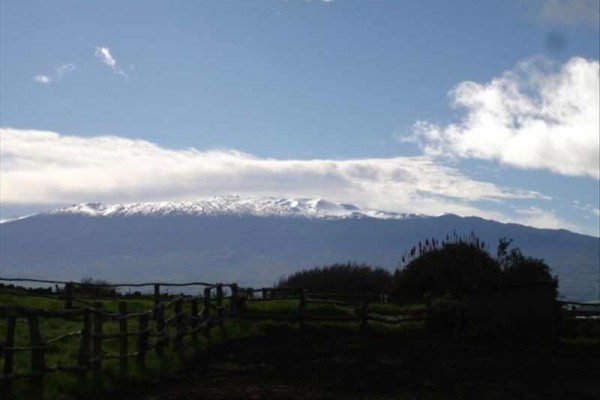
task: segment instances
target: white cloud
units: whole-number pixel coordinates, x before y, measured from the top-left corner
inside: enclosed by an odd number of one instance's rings
[[[111,53],[109,47],[105,47],[97,46],[95,52],[95,56],[104,64],[113,70],[117,74],[124,76],[126,79],[129,76],[118,66],[117,62]]]
[[[62,135],[54,132],[0,128],[0,202],[13,204],[72,203],[91,201],[116,202],[162,200],[187,200],[216,195],[238,194],[252,196],[282,196],[325,197],[335,201],[353,202],[367,207],[427,214],[454,213],[461,215],[475,215],[500,220],[507,219],[501,213],[481,210],[473,203],[481,201],[499,202],[510,199],[544,199],[540,193],[503,187],[469,178],[456,169],[438,164],[427,157],[403,157],[380,159],[327,160],[283,160],[260,158],[233,150],[225,151],[171,150],[146,141],[110,136],[86,137]]]
[[[522,62],[514,69],[484,84],[468,81],[459,83],[450,93],[455,105],[467,111],[458,123],[441,126],[422,121],[415,123],[414,134],[408,139],[418,142],[430,157],[461,157],[497,160],[504,164],[521,168],[545,169],[562,175],[600,177],[600,104],[599,61],[575,57],[559,68],[547,61],[538,59]]]
[[[574,200],[573,203],[573,207],[574,209],[582,211],[589,215],[596,217],[600,217],[600,209],[596,206],[598,205],[595,206],[589,203],[584,204],[578,200]],[[600,186],[598,189],[600,190]]]
[[[542,19],[548,22],[563,25],[584,25],[598,29],[600,22],[600,1],[596,0],[544,0],[540,12]]]
[[[101,61],[112,69],[116,69],[117,65],[115,60],[111,54],[109,48],[105,47],[96,47],[95,56],[101,60]]]
[[[557,216],[553,211],[541,209],[541,208],[532,206],[530,207],[516,210],[517,214],[516,218],[512,218],[510,222],[514,222],[529,226],[549,228],[550,229],[566,229],[574,231],[581,231],[580,227],[565,220]]]
[[[52,82],[52,78],[46,75],[35,75],[33,79],[37,82],[41,84],[48,84]]]
[[[67,74],[75,70],[76,70],[76,65],[72,63],[66,63],[58,66],[55,69],[53,76],[45,75],[42,74],[34,76],[34,80],[39,83],[44,84],[49,84],[53,82],[61,79]]]

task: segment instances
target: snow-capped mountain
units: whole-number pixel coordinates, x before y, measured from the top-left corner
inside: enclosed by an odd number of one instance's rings
[[[0,273],[4,276],[77,280],[90,277],[118,282],[161,281],[228,281],[250,286],[272,285],[281,277],[301,269],[338,262],[354,261],[393,269],[397,267],[404,252],[420,241],[433,238],[442,239],[451,233],[466,234],[474,231],[493,253],[500,237],[512,238],[525,255],[544,259],[559,278],[560,293],[570,299],[589,300],[597,298],[599,293],[600,239],[561,230],[537,229],[516,224],[506,224],[474,217],[460,217],[455,215],[425,216],[378,211],[319,199],[296,199],[218,197],[202,201],[119,204],[115,205],[83,204],[0,223]]]
[[[243,198],[236,196],[227,196],[195,201],[133,203],[108,205],[100,203],[87,203],[75,205],[49,212],[50,215],[78,215],[95,217],[168,216],[241,216],[272,217],[297,217],[335,219],[350,218],[361,218],[366,217],[384,219],[404,219],[418,216],[411,214],[404,214],[361,208],[355,205],[335,203],[324,199],[318,199],[296,198],[286,199],[266,197],[262,198]]]

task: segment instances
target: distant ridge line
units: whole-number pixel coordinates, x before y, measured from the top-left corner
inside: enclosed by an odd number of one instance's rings
[[[110,284],[112,283],[97,285],[92,283],[91,286],[114,287],[138,287],[159,285],[162,286],[178,287],[195,286],[215,287],[220,285],[223,286],[229,286],[232,284],[197,282],[174,283],[156,282],[145,282],[143,283],[124,283]],[[32,282],[37,283],[60,284],[64,285],[69,284],[77,286],[88,286],[89,284],[71,281],[63,281],[39,279],[17,278],[0,278],[0,281],[9,282]]]
[[[398,220],[425,216],[416,214],[392,212],[360,207],[356,205],[345,203],[338,203],[320,198],[276,198],[272,197],[250,198],[244,198],[236,196],[227,196],[193,201],[173,201],[107,204],[99,203],[82,203],[36,215],[79,215],[95,217],[163,216],[187,215],[192,216],[223,216],[227,215],[240,216],[275,217],[298,217],[332,219],[359,218],[393,219]]]

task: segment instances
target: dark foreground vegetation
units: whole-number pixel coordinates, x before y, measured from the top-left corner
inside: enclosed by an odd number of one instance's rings
[[[208,335],[203,334],[195,345],[186,339],[183,354],[172,351],[174,343],[167,345],[166,356],[162,361],[154,351],[148,353],[144,371],[139,370],[133,359],[127,374],[120,372],[118,360],[106,360],[98,381],[89,376],[84,387],[80,386],[75,376],[60,373],[48,374],[44,384],[44,399],[103,399],[109,396],[116,399],[321,399],[435,399],[458,398],[487,399],[531,399],[544,398],[595,399],[600,391],[600,384],[597,380],[597,362],[600,356],[600,320],[572,318],[569,310],[563,310],[556,343],[527,343],[499,340],[493,337],[480,337],[476,326],[466,327],[461,335],[455,336],[455,315],[447,298],[432,300],[430,306],[419,304],[404,306],[382,303],[369,303],[369,315],[399,315],[416,317],[385,324],[371,321],[363,328],[359,317],[341,321],[307,321],[301,328],[295,321],[299,300],[274,297],[268,292],[266,298],[247,301],[239,317],[226,320],[223,326],[215,325]],[[347,305],[307,303],[306,314],[325,319],[346,318],[356,312]],[[57,348],[53,345],[45,355],[48,364],[77,362],[78,343],[65,341]],[[46,339],[78,328],[79,322],[42,319],[41,326]],[[1,295],[2,304],[18,303],[59,310],[63,302],[46,299]],[[15,382],[11,399],[34,398],[29,381]],[[27,324],[21,323],[17,328],[17,345],[28,345]],[[143,298],[129,301],[139,311],[152,305],[152,299]],[[15,366],[25,373],[30,362],[24,353],[19,353]],[[118,353],[119,340],[105,343],[104,351]],[[117,309],[118,300],[103,300],[103,310]],[[106,322],[105,333],[118,332],[118,322]],[[7,328],[1,321],[2,333]]]
[[[594,399],[600,397],[600,383],[595,379],[600,352],[600,320],[597,311],[587,311],[579,304],[566,305],[556,300],[557,282],[543,261],[525,256],[517,249],[509,250],[510,241],[501,240],[495,256],[491,256],[485,245],[473,235],[440,242],[426,240],[405,254],[405,267],[394,274],[364,265],[340,264],[300,272],[282,280],[276,288],[250,289],[231,284],[186,283],[204,288],[200,295],[165,294],[156,283],[153,294],[133,293],[119,294],[120,285],[88,279],[80,283],[67,282],[61,287],[29,290],[15,286],[0,286],[0,312],[7,318],[0,322],[0,373],[0,386],[4,397],[46,399],[99,398],[186,399],[400,399],[427,398],[518,399],[557,398]]]
[[[543,260],[526,256],[517,248],[510,249],[513,240],[503,239],[499,241],[495,257],[490,253],[489,246],[474,234],[467,236],[447,236],[446,240],[427,239],[414,246],[402,256],[402,266],[392,274],[385,269],[351,262],[304,270],[280,279],[278,287],[303,287],[313,293],[336,293],[354,296],[366,293],[378,294],[382,293],[389,294],[394,302],[403,304],[422,302],[428,297],[441,297],[446,296],[456,299],[462,299],[475,292],[500,290],[520,285],[535,283],[546,283],[554,287],[553,296],[557,297],[558,279],[552,276],[549,267]]]
[[[335,264],[328,266],[299,271],[285,278],[281,278],[277,286],[280,287],[301,287],[313,293],[325,294],[330,293],[342,294],[348,296],[358,296],[368,293],[378,294],[381,293],[389,293],[393,285],[392,275],[389,271],[382,268],[375,268],[365,264],[360,264],[349,262]]]
[[[304,333],[282,326],[273,326],[261,337],[255,337],[227,342],[191,359],[182,370],[167,381],[156,381],[132,386],[115,393],[112,398],[122,400],[136,398],[152,400],[203,399],[226,400],[249,399],[282,400],[445,399],[598,399],[600,395],[600,383],[597,379],[599,348],[565,346],[552,348],[461,345],[437,340],[404,337],[378,332],[363,334],[351,330],[332,327],[313,328]]]

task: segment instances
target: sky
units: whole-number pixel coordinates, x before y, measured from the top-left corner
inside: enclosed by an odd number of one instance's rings
[[[558,228],[600,236],[599,0],[414,1],[376,0],[104,1],[100,2],[0,0],[0,215],[7,218],[82,202],[131,202],[191,200],[220,195],[295,197],[314,197],[392,211],[437,215],[444,213],[468,215],[544,228]]]

